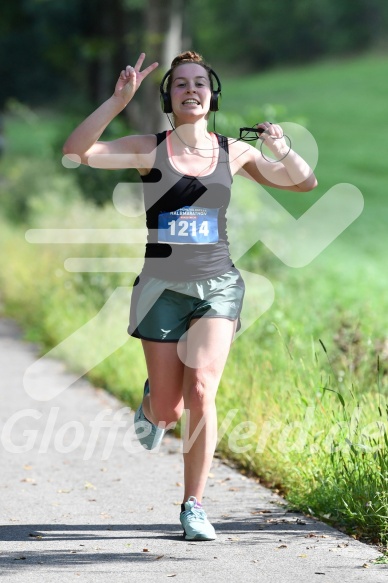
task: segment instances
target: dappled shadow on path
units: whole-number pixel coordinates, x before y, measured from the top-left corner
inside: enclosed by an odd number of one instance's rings
[[[154,524],[150,525],[140,524],[134,524],[112,525],[106,526],[98,524],[27,524],[25,525],[9,525],[0,527],[0,541],[23,541],[35,539],[49,541],[98,541],[118,539],[132,539],[137,538],[141,539],[154,538],[154,539],[163,538],[171,540],[178,540],[181,536],[181,528],[178,533],[177,525],[165,524]],[[132,531],[143,531],[137,535]]]
[[[182,529],[176,524],[159,523],[153,524],[57,524],[53,523],[39,524],[18,524],[0,526],[0,540],[10,545],[3,545],[3,551],[0,555],[1,573],[41,566],[61,568],[98,565],[104,568],[114,564],[133,562],[137,563],[162,560],[171,563],[175,561],[198,561],[202,557],[188,556],[175,556],[173,543],[186,542],[182,535]],[[335,542],[335,538],[345,536],[328,526],[297,513],[289,513],[282,508],[256,510],[245,516],[241,516],[241,510],[237,513],[225,514],[213,522],[219,536],[218,540],[211,544],[227,543],[235,540],[242,546],[273,543],[285,536],[297,541],[312,536],[323,536]],[[159,541],[158,554],[152,553],[147,547],[141,552],[131,552],[130,546],[141,542],[144,547]],[[107,548],[107,544],[114,548]]]
[[[17,545],[16,550],[1,553],[0,558],[3,568],[23,568],[23,564],[68,565],[128,561],[142,561],[157,560],[157,556],[149,552],[113,552],[106,552],[106,549],[97,549],[102,552],[88,552],[87,546],[118,541],[120,545],[130,546],[132,541],[142,540],[146,543],[160,541],[184,541],[181,528],[174,524],[116,524],[107,526],[99,524],[52,524],[7,525],[0,527],[0,541],[15,543],[27,543],[23,545]],[[319,523],[303,520],[303,516],[288,516],[284,512],[280,513],[265,511],[258,516],[236,517],[224,515],[221,520],[213,522],[219,537],[246,535],[240,542],[244,545],[267,541],[269,536],[277,539],[283,535],[299,538],[308,536],[312,530],[331,529]],[[64,543],[68,548],[58,550],[58,543]],[[31,544],[39,545],[35,552],[31,550]],[[170,557],[175,560],[183,560],[182,558]],[[167,547],[170,552],[172,547],[167,543]],[[188,557],[184,560],[195,560]],[[77,542],[77,547],[71,544]]]
[[[106,526],[101,524],[76,524],[52,523],[38,524],[11,524],[0,526],[0,541],[30,541],[34,539],[48,541],[100,541],[118,539],[157,539],[180,540],[182,531],[181,527],[176,524],[159,523],[141,524],[111,524]],[[224,515],[218,520],[213,521],[218,533],[228,534],[247,533],[254,531],[270,530],[279,532],[286,532],[304,535],[312,529],[326,530],[336,533],[334,529],[311,519],[307,519],[301,514],[289,514],[283,511],[278,511],[274,509],[274,511],[258,511],[244,517],[231,515]]]
[[[133,552],[129,549],[122,551],[126,544],[129,548],[133,539],[140,539],[146,543],[159,540],[174,541],[183,541],[182,532],[176,525],[166,524],[144,525],[114,525],[110,526],[82,524],[75,525],[67,524],[26,524],[24,525],[9,525],[0,527],[0,540],[15,543],[19,543],[14,550],[3,551],[0,555],[0,574],[42,566],[55,568],[76,567],[92,565],[97,563],[101,566],[118,563],[157,561],[161,559],[171,561],[195,561],[195,558],[172,556],[170,543],[167,547],[167,554],[163,555],[153,553],[146,549],[141,552]],[[117,539],[121,548],[118,552],[95,546]],[[36,550],[31,550],[31,544],[37,544]],[[58,548],[58,544],[63,543],[66,548]],[[45,544],[55,548],[45,549]]]

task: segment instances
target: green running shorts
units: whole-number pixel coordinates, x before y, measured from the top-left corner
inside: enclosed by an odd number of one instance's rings
[[[233,321],[238,319],[237,330],[241,328],[240,317],[245,289],[245,286],[239,271],[234,267],[225,274],[207,279],[187,282],[166,281],[141,274],[135,281],[132,294],[128,332],[131,336],[142,339],[160,342],[178,342],[189,328],[191,320],[197,318],[225,318]]]

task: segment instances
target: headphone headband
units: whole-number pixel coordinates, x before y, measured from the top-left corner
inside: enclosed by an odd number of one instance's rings
[[[166,81],[171,74],[173,69],[171,67],[164,75],[160,85],[160,96],[162,111],[165,113],[172,113],[172,105],[170,93],[165,90],[164,86]],[[206,68],[210,79],[211,74],[215,79],[217,83],[217,88],[212,90],[211,96],[210,107],[210,111],[218,111],[222,88],[220,79],[214,70]]]

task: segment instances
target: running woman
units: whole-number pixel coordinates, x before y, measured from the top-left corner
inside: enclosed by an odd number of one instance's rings
[[[129,104],[142,82],[159,64],[154,63],[142,70],[145,54],[141,54],[136,64],[121,71],[113,95],[78,126],[68,138],[63,149],[64,155],[76,154],[84,165],[94,156],[93,166],[98,165],[98,155],[104,155],[100,166],[114,168],[137,168],[143,183],[148,239],[146,246],[144,267],[135,282],[131,302],[129,334],[141,340],[148,372],[143,399],[135,415],[135,428],[140,443],[148,450],[158,448],[167,428],[175,424],[186,410],[186,425],[183,446],[184,468],[184,494],[180,516],[186,540],[215,540],[216,534],[202,507],[202,498],[215,451],[217,432],[216,394],[235,332],[239,329],[244,290],[244,283],[230,256],[227,235],[226,213],[230,200],[233,175],[240,174],[263,185],[299,192],[311,191],[318,184],[313,172],[306,162],[287,145],[280,126],[266,121],[257,125],[261,138],[273,154],[274,160],[266,159],[257,148],[240,141],[210,132],[207,127],[209,113],[218,109],[221,86],[218,77],[198,53],[189,51],[176,56],[160,87],[163,112],[172,114],[174,129],[157,134],[128,136],[112,141],[99,141],[100,136],[111,121]]]

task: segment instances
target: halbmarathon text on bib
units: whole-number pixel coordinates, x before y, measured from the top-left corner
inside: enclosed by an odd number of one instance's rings
[[[210,244],[217,243],[219,239],[218,226],[218,216],[219,208],[211,209],[199,207],[192,207],[188,206],[174,211],[160,213],[158,219],[158,243],[183,244]]]

